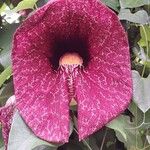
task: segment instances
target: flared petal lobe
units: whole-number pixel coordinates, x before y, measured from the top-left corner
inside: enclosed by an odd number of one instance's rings
[[[19,28],[14,37],[14,42],[12,55],[14,75],[14,81],[15,91],[17,102],[17,107],[20,113],[27,124],[37,136],[47,141],[58,142],[67,142],[69,134],[69,107],[68,94],[66,84],[65,74],[59,72],[53,71],[52,66],[50,63],[49,58],[51,55],[51,43],[56,33],[61,28],[61,31],[66,29],[60,27],[63,25],[63,21],[65,26],[65,13],[66,13],[64,1],[60,1],[49,4],[45,6],[35,13],[31,18],[27,19],[23,25]]]
[[[15,109],[15,96],[11,96],[7,101],[6,105],[0,108],[0,122],[2,126],[2,133],[4,141],[5,147],[5,149],[7,149],[8,139],[11,126],[13,116]]]
[[[101,128],[106,124],[117,116],[125,110],[128,106],[131,100],[132,92],[131,70],[130,63],[130,57],[128,44],[126,35],[116,16],[112,14],[112,18],[110,18],[111,26],[108,37],[103,41],[101,45],[98,43],[93,44],[93,46],[91,42],[90,52],[95,51],[91,56],[92,57],[88,67],[83,71],[79,72],[78,77],[74,80],[76,81],[75,85],[76,89],[76,98],[78,102],[78,121],[79,139],[81,140]],[[102,34],[97,32],[93,31],[93,34]],[[107,22],[109,20],[106,18]],[[95,40],[97,38],[95,35]],[[93,39],[94,41],[94,36]]]
[[[94,0],[53,0],[41,8],[25,21],[17,31],[14,37],[12,56],[15,93],[17,102],[17,108],[27,124],[37,136],[47,141],[54,142],[67,142],[69,134],[69,106],[70,100],[67,83],[68,73],[59,69],[58,65],[60,56],[61,56],[68,51],[79,53],[83,59],[84,69],[78,69],[74,77],[76,98],[78,102],[78,127],[80,139],[86,137],[103,126],[105,124],[124,110],[130,101],[131,89],[131,81],[129,55],[129,50],[126,35],[116,15],[104,5]]]

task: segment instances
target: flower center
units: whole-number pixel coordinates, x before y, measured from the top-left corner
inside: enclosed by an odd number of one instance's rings
[[[83,63],[83,59],[78,55],[80,54],[74,52],[72,53],[66,53],[62,56],[60,57],[59,61],[59,65],[74,65],[74,64],[78,65],[82,65]]]
[[[68,52],[66,53],[60,57],[59,62],[59,66],[63,66],[68,65],[71,67],[71,65],[78,65],[82,66],[83,64],[83,60],[82,58],[78,53],[74,52],[70,53],[72,52]],[[78,104],[76,102],[75,99],[74,95],[75,97],[74,81],[72,73],[69,73],[68,76],[67,80],[68,88],[69,96],[71,100],[70,103],[71,106],[76,105]]]
[[[70,36],[66,38],[56,37],[55,38],[51,44],[52,45],[51,50],[50,62],[52,65],[53,70],[57,70],[59,67],[59,66],[67,64],[68,65],[73,66],[74,64],[79,66],[81,65],[85,67],[87,66],[90,60],[89,45],[87,39],[88,38],[79,37],[79,35],[75,35],[71,36],[70,34]]]

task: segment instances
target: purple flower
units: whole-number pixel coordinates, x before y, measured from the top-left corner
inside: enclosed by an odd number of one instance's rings
[[[13,96],[11,97],[7,100],[7,101],[6,105],[0,108],[0,122],[2,125],[2,132],[4,140],[5,147],[7,150],[7,146],[9,134],[11,126],[13,114],[15,110],[15,97]]]
[[[23,23],[14,36],[12,55],[13,70],[16,102],[16,106],[26,123],[37,136],[44,140],[51,142],[67,142],[69,137],[69,104],[72,99],[76,99],[78,106],[78,125],[79,139],[81,140],[99,129],[118,115],[125,110],[130,102],[132,91],[129,48],[126,35],[116,15],[102,3],[95,0],[53,0],[38,10],[29,18]]]

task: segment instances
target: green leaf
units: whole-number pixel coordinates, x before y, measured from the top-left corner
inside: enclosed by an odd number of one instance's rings
[[[150,136],[148,135],[147,134],[147,138],[149,145],[150,143]]]
[[[150,26],[149,25],[145,25],[144,28],[146,32],[148,41],[150,41]],[[145,38],[144,33],[142,26],[140,29],[140,31],[141,35],[144,40],[146,40],[146,36]]]
[[[0,147],[1,149],[4,145],[2,134],[2,131],[0,126]]]
[[[149,0],[120,0],[121,9],[122,8],[131,8],[140,7],[141,6],[150,4]]]
[[[44,145],[40,145],[42,146],[38,146],[35,148],[31,150],[57,150],[57,147],[52,147]]]
[[[149,25],[145,25],[143,29],[143,27],[140,27],[140,31],[141,37],[140,41],[137,43],[142,47],[146,47],[147,46],[147,42],[149,42],[150,42],[150,26]],[[145,37],[145,33],[146,31],[146,35]],[[145,30],[145,31],[144,32],[144,30]],[[147,40],[148,40],[149,41],[147,41]]]
[[[106,145],[107,149],[115,143],[111,141],[108,141]]]
[[[0,15],[6,8],[7,6],[4,2],[3,4],[0,8]]]
[[[145,114],[145,123],[149,123],[150,125],[150,108]]]
[[[7,67],[0,75],[0,88],[4,83],[4,82],[10,78],[12,74],[12,71],[11,66]]]
[[[121,9],[119,13],[119,16],[120,20],[125,20],[136,23],[143,24],[143,25],[148,23],[149,21],[149,17],[146,11],[145,10],[141,10],[133,14],[129,9]]]
[[[5,3],[9,6],[11,4],[10,0],[5,0]]]
[[[2,0],[1,2],[0,0],[0,10],[3,4]]]
[[[144,113],[140,110],[142,109],[138,109],[140,108],[135,104],[136,103],[132,101],[129,106],[128,108],[131,113],[132,113],[134,117],[132,117],[132,119],[135,123],[136,121],[135,126],[138,126],[142,124],[143,123],[144,115]]]
[[[1,106],[5,105],[6,101],[13,95],[14,95],[13,81],[12,81],[8,83],[3,86],[0,90],[0,104]]]
[[[2,50],[0,53],[0,64],[6,68],[7,67],[11,64],[10,53],[11,53],[10,48],[11,50],[11,43],[13,34],[18,26],[18,24],[13,24],[11,25],[7,25],[2,29],[0,31],[0,47]]]
[[[50,149],[48,150],[55,150],[59,146],[63,144],[56,144],[47,142],[35,136],[35,135],[29,128],[25,123],[21,117],[18,111],[16,111],[13,117],[12,125],[11,128],[9,136],[8,147],[9,150],[32,150],[32,149],[37,147],[38,146],[44,145],[49,146]],[[71,121],[70,126],[70,136],[73,130],[73,125]]]
[[[34,7],[36,3],[38,0],[24,0],[20,2],[14,9],[14,11],[19,12],[17,11],[28,9],[34,9]]]
[[[119,12],[119,8],[120,4],[119,6],[119,0],[100,0],[103,2],[108,6],[114,10],[118,12]]]
[[[9,136],[8,147],[9,150],[31,150],[36,147],[42,145],[46,145],[51,147],[51,149],[49,150],[53,150],[53,149],[58,147],[60,145],[55,145],[51,143],[45,142],[47,141],[42,140],[35,136],[32,132],[27,126],[24,122],[19,113],[17,111],[14,115],[12,125]]]
[[[127,141],[127,136],[125,130],[124,128],[123,130],[123,127],[125,122],[126,121],[122,119],[125,118],[123,116],[119,116],[119,117],[115,119],[106,125],[108,127],[116,131],[120,132],[125,140]]]
[[[129,117],[121,115],[120,116],[113,120],[108,124],[107,123],[107,127],[108,127],[115,130],[117,138],[122,142],[124,143],[128,150],[129,149],[132,147],[138,146],[136,147],[141,148],[143,148],[143,144],[141,136],[139,132],[135,130],[133,125],[130,121]]]
[[[150,75],[146,78],[142,78],[137,71],[133,70],[135,71],[132,71],[133,83],[133,100],[144,113],[150,109],[150,91],[149,93],[150,85]]]

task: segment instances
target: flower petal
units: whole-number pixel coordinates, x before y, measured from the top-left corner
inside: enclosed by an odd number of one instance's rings
[[[15,109],[15,96],[11,96],[7,101],[5,106],[1,107],[0,110],[0,121],[2,125],[2,132],[4,140],[5,147],[7,147],[8,139],[11,126],[13,114]]]
[[[78,37],[82,39],[86,39],[88,50],[90,54],[90,60],[83,73],[79,71],[79,75],[76,79],[76,91],[78,103],[79,125],[79,137],[81,139],[92,133],[123,111],[129,102],[131,91],[131,81],[128,43],[124,32],[118,20],[116,15],[105,6],[95,0],[73,0],[69,1],[61,0],[53,0],[41,8],[23,23],[22,25],[17,31],[14,37],[12,56],[15,93],[17,102],[17,107],[21,115],[27,124],[38,137],[50,142],[64,142],[68,141],[69,133],[69,105],[68,88],[66,83],[67,73],[52,69],[52,65],[49,59],[53,56],[53,43],[56,38],[65,39],[69,39],[71,36],[71,40]]]
[[[32,16],[24,22],[22,26],[19,28],[14,37],[13,49],[12,53],[13,67],[14,83],[16,99],[17,103],[16,106],[20,113],[23,118],[27,124],[37,136],[44,140],[54,142],[67,142],[69,137],[69,101],[65,75],[61,72],[57,72],[52,69],[52,66],[49,60],[51,47],[51,39],[49,38],[54,37],[56,32],[61,29],[63,34],[63,28],[60,28],[61,22],[64,18],[66,9],[64,9],[65,5],[64,1],[59,2],[55,1],[51,3],[51,2],[40,9]]]
[[[90,47],[90,52],[93,52],[89,66],[85,70],[80,72],[78,76],[75,80],[76,81],[75,85],[78,104],[78,121],[79,139],[81,140],[101,128],[110,121],[117,116],[126,109],[131,100],[132,88],[130,60],[129,48],[126,35],[116,15],[110,12],[110,17],[104,19],[108,22],[111,22],[110,33],[106,39],[101,39],[102,43],[101,45],[95,42],[91,43]],[[97,35],[99,35],[102,33],[97,31],[95,35],[93,33],[93,41],[97,39]]]
[[[66,76],[60,72],[55,74],[52,70],[48,60],[45,56],[43,56],[33,53],[34,54],[27,55],[22,58],[18,58],[23,62],[21,64],[18,60],[14,66],[14,76],[15,90],[17,101],[17,108],[27,124],[37,136],[47,141],[58,142],[67,142],[69,135],[69,106],[68,93],[66,83]]]

